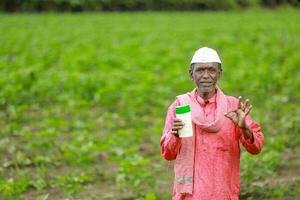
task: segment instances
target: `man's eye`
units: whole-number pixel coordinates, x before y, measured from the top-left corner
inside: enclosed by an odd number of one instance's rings
[[[209,71],[211,73],[215,73],[217,71],[213,68],[210,68]]]

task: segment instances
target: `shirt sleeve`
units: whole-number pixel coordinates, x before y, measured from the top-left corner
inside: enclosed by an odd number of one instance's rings
[[[177,154],[179,151],[181,144],[181,139],[171,133],[172,129],[173,121],[176,117],[175,113],[175,109],[179,104],[178,100],[175,100],[169,107],[168,109],[164,127],[163,134],[160,141],[161,150],[161,154],[164,159],[168,160],[172,160],[176,159]]]
[[[245,138],[240,128],[237,128],[238,133],[240,137],[240,140],[242,144],[249,153],[254,154],[259,154],[263,147],[264,143],[264,136],[261,130],[261,129],[260,125],[253,120],[252,120],[250,116],[248,115],[246,118],[246,123],[250,128],[252,132],[254,140],[252,144],[250,138],[248,139]]]

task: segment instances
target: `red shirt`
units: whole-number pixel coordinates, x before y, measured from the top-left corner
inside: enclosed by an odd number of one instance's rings
[[[252,154],[258,154],[262,149],[264,142],[264,136],[258,124],[247,115],[246,122],[251,129],[253,134],[254,142],[245,139],[240,128],[239,128],[228,119],[226,118],[220,131],[216,133],[208,133],[196,126],[195,140],[194,177],[193,195],[180,195],[174,187],[172,200],[209,200],[238,199],[240,188],[240,141],[247,151]],[[180,150],[181,143],[181,139],[171,134],[172,123],[175,118],[175,109],[179,104],[178,100],[175,100],[169,107],[165,123],[164,132],[161,141],[161,152],[163,157],[168,160],[175,160],[177,154]],[[209,122],[214,120],[216,107],[215,96],[204,102],[202,98],[197,95],[197,100],[203,110],[206,120]],[[237,107],[236,98],[227,96],[229,104],[229,109],[235,108]]]

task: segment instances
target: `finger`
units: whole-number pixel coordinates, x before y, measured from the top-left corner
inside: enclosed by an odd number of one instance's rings
[[[230,113],[226,113],[225,116],[226,117],[228,118],[235,123],[237,118],[236,115],[237,117],[237,112],[235,111],[231,111]]]
[[[177,126],[183,126],[185,124],[182,122],[174,122],[173,125],[174,127],[174,125]]]
[[[241,109],[242,107],[242,97],[240,95],[238,98],[238,109]]]
[[[241,110],[243,110],[244,111],[246,103],[246,100],[242,98],[241,101]]]
[[[229,115],[224,115],[232,121],[234,121],[234,117]]]
[[[238,120],[236,119],[238,119],[237,116],[237,112],[233,112],[235,113],[230,113],[226,115],[224,115],[236,124]]]
[[[231,123],[233,123],[237,125],[238,124],[237,117],[235,116],[225,116],[233,122]]]
[[[185,125],[181,124],[173,124],[172,128],[173,127],[183,127]]]
[[[248,103],[248,104],[244,111],[246,114],[249,110],[251,106],[252,107],[253,106],[249,104],[251,103]]]
[[[252,108],[252,105],[250,105],[245,112],[245,116],[247,116],[250,112]]]
[[[245,106],[249,106],[250,104],[250,103],[249,99],[246,99],[245,104]]]
[[[225,116],[233,112],[235,112],[236,114],[237,110],[238,109],[233,109],[229,110],[229,111],[224,113]]]
[[[173,131],[172,129],[171,134],[176,135],[178,135],[178,131]]]
[[[223,115],[227,116],[232,117],[237,115],[237,109],[229,111]]]
[[[177,118],[176,119],[175,117],[174,122],[182,122],[182,120]]]
[[[244,110],[242,111],[246,112],[244,111],[249,107],[250,103],[249,104],[249,99],[246,99],[244,107]]]
[[[183,123],[183,121],[181,120],[177,120],[175,121],[174,119],[173,123]]]
[[[173,125],[173,127],[171,128],[179,129],[183,127],[182,125]]]
[[[173,125],[172,130],[176,130],[174,131],[182,129],[184,127],[182,126],[174,126]]]

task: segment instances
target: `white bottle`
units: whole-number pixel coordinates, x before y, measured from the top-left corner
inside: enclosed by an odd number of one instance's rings
[[[178,135],[179,133],[179,137],[183,138],[184,137],[189,137],[193,136],[193,132],[192,121],[191,116],[190,107],[187,103],[186,105],[177,106],[176,109],[176,118],[181,119],[184,124],[183,128],[179,130]]]

